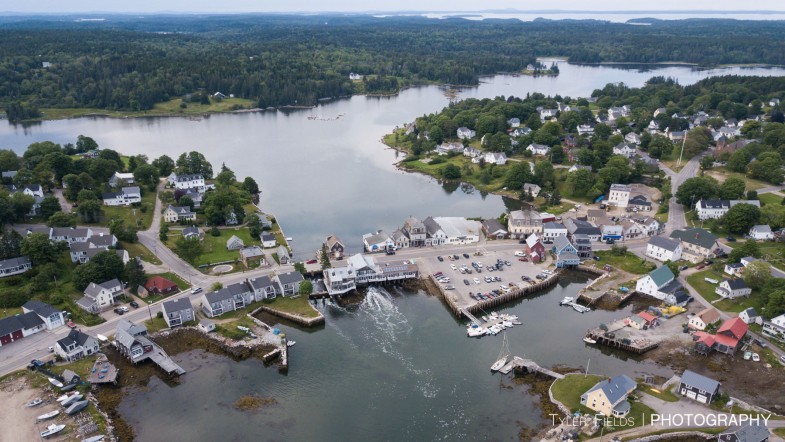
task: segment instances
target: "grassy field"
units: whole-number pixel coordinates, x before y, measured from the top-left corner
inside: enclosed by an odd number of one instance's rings
[[[444,161],[436,164],[423,162],[422,160],[410,161],[400,163],[400,167],[412,172],[418,172],[441,179],[441,170],[448,164],[452,164],[458,167],[461,171],[461,176],[457,181],[469,183],[481,191],[495,191],[503,188],[504,175],[510,164],[503,166],[496,166],[486,165],[485,168],[491,171],[491,180],[486,184],[482,183],[480,178],[481,174],[481,169],[478,164],[473,164],[470,158],[461,155],[457,155],[452,157],[444,156],[437,156],[430,159],[438,158]]]
[[[758,199],[760,200],[763,205],[780,205],[783,200],[783,197],[777,194],[771,193],[766,193],[758,195]]]
[[[137,226],[138,230],[143,230],[149,227],[152,221],[155,207],[155,201],[156,193],[148,190],[144,190],[140,207],[124,206],[118,206],[112,207],[106,206],[102,206],[102,213],[101,222],[96,224],[107,225],[110,220],[117,218],[123,219],[126,226]]]
[[[655,269],[656,267],[653,263],[643,260],[639,257],[629,252],[622,256],[615,255],[610,251],[598,251],[594,253],[601,258],[598,264],[609,264],[614,267],[619,268],[627,272],[640,275],[648,273]]]
[[[654,215],[654,218],[661,223],[667,223],[669,215],[669,212],[665,212],[667,213],[658,213]]]
[[[746,185],[745,189],[746,191],[758,189],[771,186],[771,184],[761,181],[749,178],[744,174],[730,171],[725,167],[718,167],[705,172],[706,174],[715,178],[721,183],[725,181],[726,179],[734,176],[740,178],[745,181]]]
[[[301,296],[297,298],[283,297],[280,296],[275,299],[262,301],[266,306],[280,311],[298,315],[301,316],[311,318],[318,317],[319,313],[310,304],[307,296]]]
[[[780,243],[765,241],[767,242],[757,242],[760,251],[762,259],[777,268],[785,271],[785,243]],[[741,240],[737,240],[736,242],[731,242],[723,241],[724,244],[732,248],[740,247],[745,242]]]
[[[118,118],[154,116],[173,115],[199,115],[208,113],[225,112],[231,111],[240,108],[251,108],[255,105],[252,100],[237,98],[228,98],[219,102],[212,99],[210,105],[204,105],[196,103],[188,103],[185,109],[180,109],[180,104],[182,100],[178,98],[165,102],[156,104],[152,110],[140,111],[114,111],[92,108],[43,108],[41,111],[44,120],[51,120],[73,118],[95,115],[101,115]]]
[[[679,401],[679,397],[674,394],[671,390],[661,390],[650,387],[639,383],[639,391],[643,392],[652,396],[668,402],[675,402]]]
[[[749,298],[742,297],[731,300],[723,299],[714,292],[718,286],[705,281],[706,277],[720,281],[728,276],[715,272],[711,269],[707,269],[696,273],[687,277],[687,282],[708,301],[713,303],[716,308],[728,312],[740,312],[749,307],[755,307],[759,312],[761,307],[757,291],[754,291]]]
[[[582,375],[570,375],[562,379],[556,380],[552,385],[551,390],[554,398],[563,404],[572,411],[578,410],[585,412],[593,413],[590,409],[580,404],[580,396],[598,382],[605,378],[600,376],[590,375],[586,376]]]
[[[160,276],[173,282],[178,286],[179,291],[186,290],[190,288],[190,284],[181,278],[177,274],[170,272],[164,272],[166,273],[154,274],[148,275],[148,277],[156,276]],[[150,295],[146,298],[142,299],[148,304],[152,304],[173,295],[177,293],[176,291],[175,293],[168,295],[164,296],[158,295]]]
[[[245,246],[258,245],[258,241],[252,240],[249,229],[245,227],[237,229],[220,229],[220,236],[215,237],[211,235],[210,230],[206,231],[203,241],[204,251],[195,261],[195,266],[225,261],[232,261],[240,259],[238,250],[228,250],[226,247],[226,241],[234,235],[238,237],[243,241]],[[175,230],[171,230],[166,245],[171,249],[176,251],[175,243],[181,236],[180,232]]]
[[[159,258],[143,245],[140,243],[131,243],[120,241],[121,248],[127,250],[131,259],[138,256],[143,260],[152,264],[158,265],[162,264]]]
[[[251,328],[255,326],[254,322],[245,315],[251,310],[242,310],[243,315],[233,321],[217,324],[215,331],[222,336],[236,340],[240,340],[248,337],[247,333],[237,328],[237,326],[245,326],[243,327]]]

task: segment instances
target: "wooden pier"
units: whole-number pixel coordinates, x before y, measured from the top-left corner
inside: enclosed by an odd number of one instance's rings
[[[624,337],[619,337],[613,332],[606,332],[598,328],[596,329],[591,329],[587,331],[587,336],[594,340],[599,344],[637,354],[642,354],[658,347],[659,343],[645,339],[632,339]]]
[[[507,365],[512,364],[512,368],[517,371],[521,371],[525,373],[541,373],[556,379],[563,379],[564,375],[542,367],[538,365],[535,361],[515,356],[512,362]],[[507,368],[506,365],[503,370]]]
[[[187,372],[173,361],[168,355],[162,348],[155,344],[153,350],[148,357],[162,369],[168,374],[176,373],[177,375],[181,375]]]

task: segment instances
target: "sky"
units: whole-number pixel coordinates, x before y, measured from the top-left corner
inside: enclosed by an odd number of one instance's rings
[[[659,0],[655,2],[636,0],[553,0],[546,2],[537,2],[521,0],[315,0],[135,0],[131,2],[116,0],[1,0],[0,11],[30,13],[138,12],[203,12],[226,13],[251,12],[313,12],[420,11],[473,11],[495,9],[510,9],[538,11],[546,10],[583,11],[676,11],[680,10],[703,11],[742,10],[747,9],[777,11],[785,11],[785,3],[781,0],[757,0],[752,4],[726,0]]]

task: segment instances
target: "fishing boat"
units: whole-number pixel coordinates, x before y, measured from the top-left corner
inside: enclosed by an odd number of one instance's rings
[[[61,396],[56,399],[56,401],[62,404],[66,401],[67,401],[79,394],[78,392],[71,392],[73,393],[68,393]]]
[[[66,407],[78,401],[84,397],[80,394],[78,393],[61,402],[62,406]]]
[[[51,436],[61,431],[65,428],[65,424],[52,424],[47,427],[47,429],[41,432],[40,433],[41,438],[45,438],[49,436]]]
[[[296,341],[287,341],[287,347],[291,347],[295,345],[296,343]]]
[[[504,367],[510,355],[509,347],[506,335],[504,332],[502,345],[499,356],[495,363],[491,367],[491,371],[497,371]]]
[[[286,237],[285,240],[289,242],[293,241],[293,238],[291,237]]]
[[[37,417],[37,421],[41,421],[49,419],[58,415],[61,412],[58,410],[53,410],[49,412],[48,412]]]
[[[71,404],[66,410],[66,414],[71,415],[75,414],[87,407],[89,405],[89,401],[85,400],[81,400],[83,401],[78,401]]]
[[[29,408],[34,407],[41,404],[43,402],[41,398],[36,398],[26,404],[24,405]]]
[[[591,308],[587,307],[577,304],[572,304],[572,308],[576,311],[580,313],[585,313],[591,311]]]
[[[62,388],[64,386],[62,382],[61,382],[56,379],[52,378],[48,378],[48,381],[54,386],[58,388]]]
[[[597,341],[589,336],[587,336],[583,338],[583,341],[589,344],[596,344]]]
[[[482,328],[476,327],[478,328],[471,328],[467,331],[467,335],[470,337],[480,337],[486,334],[487,330]]]
[[[96,435],[98,436],[93,436],[89,438],[84,439],[83,438],[81,442],[101,442],[104,438],[106,436],[102,435]]]
[[[560,305],[567,305],[571,304],[574,300],[574,298],[572,297],[564,297],[560,303]]]

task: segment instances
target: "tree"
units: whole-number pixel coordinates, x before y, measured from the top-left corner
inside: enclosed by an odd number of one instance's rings
[[[748,232],[750,228],[758,223],[761,215],[760,209],[756,206],[749,204],[737,204],[732,206],[726,214],[722,217],[721,222],[725,226],[726,230],[732,233],[740,234]]]
[[[87,167],[88,176],[95,182],[103,183],[107,182],[112,175],[121,169],[117,162],[113,160],[104,158],[90,159],[90,161]],[[92,188],[92,186],[84,186],[82,187]]]
[[[47,234],[41,233],[33,233],[22,240],[21,247],[21,254],[30,258],[33,265],[40,265],[56,261],[61,250],[63,250],[60,244],[51,243]]]
[[[2,149],[0,152],[0,171],[15,171],[19,169],[21,164],[19,158],[15,152],[9,149]]]
[[[137,166],[133,173],[135,182],[148,188],[153,192],[158,184],[159,171],[155,166],[146,164],[145,164]]]
[[[191,197],[187,195],[183,195],[180,199],[178,203],[181,206],[188,206],[192,211],[193,209],[195,204]]]
[[[311,294],[313,290],[313,285],[311,281],[306,279],[300,283],[299,290],[298,292],[300,295],[307,296]]]
[[[78,135],[77,139],[75,147],[76,147],[77,153],[82,153],[97,149],[98,149],[99,145],[93,138],[82,135]]]
[[[84,189],[80,191],[79,192],[77,196],[77,201],[78,203],[82,203],[93,200],[93,201],[97,201],[98,199],[97,195],[92,190]]]
[[[770,319],[776,317],[785,313],[785,290],[777,290],[769,293],[768,297],[768,301],[765,307],[765,316]]]
[[[144,284],[147,280],[147,276],[143,266],[137,264],[136,259],[131,259],[124,267],[122,277],[124,281],[128,283],[128,286],[132,293],[136,294],[139,286]]]
[[[710,156],[703,156],[699,161],[699,163],[701,170],[708,170],[712,168],[714,163],[714,158]]]
[[[460,179],[461,175],[461,171],[459,167],[454,164],[450,163],[442,167],[440,172],[443,178],[451,180],[455,180]]]
[[[669,260],[668,260],[663,264],[668,267],[675,276],[678,277],[680,273],[679,267],[679,263],[677,262],[673,262]]]
[[[530,168],[530,163],[527,161],[522,161],[512,164],[508,170],[504,182],[504,186],[512,190],[521,190],[524,184],[533,182],[533,175]]]
[[[546,189],[551,189],[555,188],[555,173],[552,164],[546,160],[540,160],[535,163],[533,181],[537,184]]]
[[[675,195],[678,203],[687,206],[691,206],[696,202],[703,199],[709,199],[715,197],[719,191],[719,186],[717,180],[709,176],[693,177],[686,180],[679,187]]]
[[[331,267],[329,252],[325,243],[323,243],[321,249],[320,258],[322,271],[323,270]]]
[[[3,232],[0,236],[0,259],[7,259],[17,257],[21,255],[21,247],[23,238],[19,233],[12,229],[7,230],[9,231]]]
[[[35,202],[34,198],[31,196],[20,192],[16,192],[10,196],[11,209],[14,216],[15,220],[19,221],[24,220],[25,216],[31,212]]]
[[[56,212],[48,218],[47,222],[47,226],[52,227],[75,227],[77,223],[76,216],[72,214],[63,212]]]
[[[307,272],[303,263],[298,261],[299,262],[295,262],[294,266],[294,270],[302,274],[303,276]]]
[[[166,177],[170,175],[174,171],[175,167],[175,163],[173,159],[167,155],[163,155],[158,158],[154,160],[151,164],[158,169],[158,176],[162,177]]]
[[[218,185],[229,186],[233,185],[236,181],[236,177],[233,171],[232,171],[227,168],[223,170],[216,176],[215,180]]]
[[[198,257],[203,253],[203,243],[197,238],[188,239],[181,237],[175,241],[175,250],[179,256],[188,262],[193,264]]]
[[[251,177],[246,177],[243,182],[242,186],[245,190],[251,194],[256,194],[260,193],[260,190],[258,185],[256,181]]]
[[[567,177],[566,182],[568,186],[569,196],[584,196],[593,186],[595,182],[592,174],[589,170],[583,169],[579,169],[568,174]]]
[[[251,237],[258,240],[260,237],[263,229],[261,220],[258,214],[254,213],[247,218],[247,224],[249,229],[249,233]]]
[[[223,288],[223,284],[220,282],[216,282],[211,285],[210,290],[211,291],[213,292],[221,290]]]
[[[744,280],[747,286],[753,289],[753,290],[762,288],[772,277],[770,265],[764,261],[754,261],[747,265],[744,271]]]
[[[742,198],[746,184],[742,178],[735,176],[731,176],[722,183],[719,188],[719,198],[729,200],[737,200]]]
[[[204,176],[204,178],[208,179],[212,178],[213,174],[212,166],[200,152],[194,151],[181,154],[176,161],[176,170],[178,174],[200,174]]]
[[[101,203],[97,200],[90,200],[80,203],[77,209],[77,212],[84,223],[94,223],[98,222],[101,211]]]
[[[746,241],[739,247],[732,249],[728,256],[727,263],[736,263],[740,262],[741,258],[749,256],[754,257],[760,257],[760,249],[758,245],[755,240],[749,240]]]
[[[53,196],[47,196],[41,201],[40,206],[41,215],[43,219],[48,220],[51,216],[57,212],[61,212],[62,210],[59,200]]]

